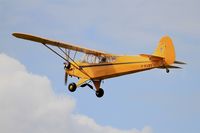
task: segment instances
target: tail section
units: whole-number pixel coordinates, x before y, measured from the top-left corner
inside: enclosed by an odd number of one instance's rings
[[[158,56],[164,58],[166,65],[169,65],[174,63],[176,57],[175,52],[174,46],[172,41],[170,37],[169,36],[165,36],[160,39],[162,40],[160,40],[158,45],[156,49],[153,54],[154,56]]]

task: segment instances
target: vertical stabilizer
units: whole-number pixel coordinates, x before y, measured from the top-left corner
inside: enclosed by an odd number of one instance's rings
[[[176,57],[175,52],[174,46],[172,41],[170,37],[169,36],[165,36],[161,38],[157,47],[153,54],[153,55],[163,57],[165,60],[166,65],[169,65],[174,63]]]

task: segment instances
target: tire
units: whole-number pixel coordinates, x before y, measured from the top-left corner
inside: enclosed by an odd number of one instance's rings
[[[74,92],[75,91],[77,87],[75,83],[70,83],[68,87],[68,89],[70,92]]]
[[[100,87],[98,91],[96,91],[96,95],[99,99],[100,98],[104,95],[104,90],[101,88]]]

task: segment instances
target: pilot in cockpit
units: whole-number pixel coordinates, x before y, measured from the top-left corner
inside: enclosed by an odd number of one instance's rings
[[[106,57],[102,57],[100,60],[100,63],[105,63],[106,61]]]

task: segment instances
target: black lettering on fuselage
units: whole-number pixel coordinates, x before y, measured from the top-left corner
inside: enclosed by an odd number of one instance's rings
[[[155,65],[151,64],[145,64],[140,66],[143,68],[151,68]]]

